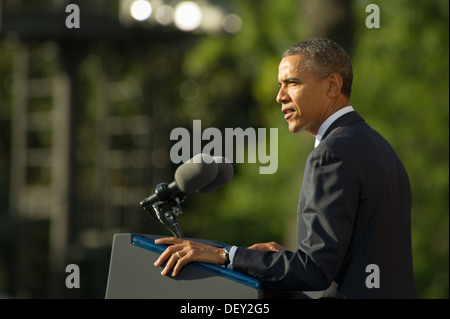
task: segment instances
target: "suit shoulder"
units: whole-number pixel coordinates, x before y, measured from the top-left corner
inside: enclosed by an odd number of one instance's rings
[[[334,150],[335,152],[360,151],[364,149],[373,150],[380,148],[390,148],[390,145],[385,138],[365,122],[359,122],[351,125],[338,127],[336,128],[319,144],[318,148]]]

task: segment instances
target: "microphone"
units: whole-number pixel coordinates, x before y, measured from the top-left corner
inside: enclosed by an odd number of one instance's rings
[[[218,167],[218,171],[216,176],[214,180],[205,186],[199,189],[198,192],[203,193],[207,193],[211,192],[220,187],[230,182],[233,177],[234,173],[234,169],[230,161],[222,156],[216,156],[212,158]]]
[[[174,176],[175,180],[169,184],[165,183],[161,183],[156,186],[155,193],[146,198],[139,203],[144,208],[159,202],[176,202],[176,199],[183,199],[187,194],[194,193],[213,183],[218,175],[219,168],[219,164],[215,162],[214,158],[207,154],[199,153],[188,161],[177,168]]]
[[[151,217],[159,222],[176,237],[183,238],[183,235],[178,223],[177,217],[182,214],[181,204],[185,199],[187,194],[196,192],[205,193],[210,192],[227,183],[232,179],[234,172],[233,167],[228,160],[220,156],[212,157],[206,154],[200,153],[195,156],[185,163],[178,167],[175,172],[174,181],[169,184],[165,183],[158,184],[155,189],[155,193],[146,198],[140,202],[141,207],[146,211],[150,205],[154,213],[149,212]]]

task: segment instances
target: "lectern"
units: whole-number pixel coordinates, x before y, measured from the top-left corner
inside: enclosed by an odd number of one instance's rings
[[[155,267],[154,263],[161,253],[165,250],[166,246],[156,244],[154,240],[163,236],[142,234],[119,233],[114,235],[109,270],[106,293],[106,299],[141,299],[146,298],[159,299],[261,299],[263,295],[260,282],[254,278],[218,265],[203,263],[191,263],[184,267],[175,278],[161,275],[162,267]],[[192,240],[219,247],[224,247],[227,245],[218,242],[196,239]]]

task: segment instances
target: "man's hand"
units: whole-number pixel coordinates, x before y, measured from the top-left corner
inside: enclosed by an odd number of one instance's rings
[[[288,249],[275,242],[269,242],[267,243],[257,243],[249,247],[247,248],[261,251],[274,251],[276,252],[286,250]]]
[[[159,257],[154,264],[156,266],[161,266],[167,259],[167,263],[161,274],[166,276],[173,267],[172,276],[173,277],[177,276],[182,268],[187,264],[191,262],[202,262],[211,263],[219,265],[224,265],[226,257],[222,248],[201,244],[196,242],[174,237],[168,237],[166,238],[162,238],[155,240],[155,244],[170,245]]]

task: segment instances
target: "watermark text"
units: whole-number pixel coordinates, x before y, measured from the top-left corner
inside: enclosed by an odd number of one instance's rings
[[[66,266],[65,272],[70,274],[66,277],[65,284],[68,289],[76,288],[80,288],[80,270],[78,265],[74,264],[70,264]]]
[[[219,129],[212,127],[207,128],[202,131],[201,120],[193,120],[192,136],[186,128],[179,127],[172,130],[170,136],[170,140],[177,141],[172,147],[170,151],[170,159],[175,164],[186,162],[194,155],[204,153],[213,156],[223,156],[231,162],[241,163],[245,163],[245,155],[247,152],[247,163],[257,163],[264,164],[259,167],[259,174],[272,174],[276,172],[278,168],[278,128],[270,128],[269,137],[266,128],[248,128],[244,130],[241,128],[225,128],[224,137]],[[209,143],[202,145],[204,141]],[[247,143],[247,149],[244,147]]]

